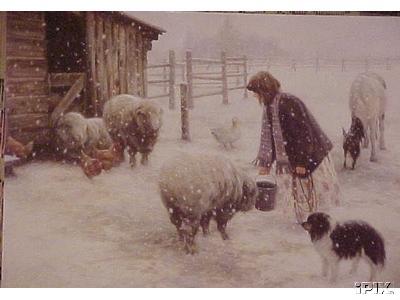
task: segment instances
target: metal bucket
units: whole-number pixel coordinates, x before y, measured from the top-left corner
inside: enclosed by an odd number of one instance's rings
[[[258,190],[258,197],[255,204],[255,208],[262,211],[270,211],[274,209],[275,207],[276,202],[277,186],[276,180],[267,179],[263,179],[261,180],[257,180],[256,183]]]

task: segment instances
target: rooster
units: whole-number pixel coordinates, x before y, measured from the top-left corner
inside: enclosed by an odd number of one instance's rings
[[[7,154],[18,156],[16,157],[23,159],[27,159],[32,152],[33,148],[33,141],[29,142],[28,144],[24,145],[10,136],[7,138],[5,152]]]
[[[103,166],[102,162],[99,159],[91,157],[82,151],[81,152],[80,161],[80,165],[85,174],[88,178],[91,178],[98,175],[102,172]]]
[[[100,150],[96,148],[94,148],[93,152],[94,158],[95,158],[101,161],[104,170],[108,170],[122,162],[123,158],[123,149],[121,145],[117,143],[115,143],[108,149]]]
[[[233,143],[240,139],[241,135],[241,134],[239,119],[235,117],[233,118],[232,119],[232,125],[229,127],[223,127],[213,128],[211,129],[211,133],[219,143],[223,145],[225,149],[228,149],[228,145],[232,150],[233,146]]]

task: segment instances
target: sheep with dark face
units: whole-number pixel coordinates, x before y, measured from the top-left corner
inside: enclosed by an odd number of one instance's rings
[[[184,154],[165,164],[162,168],[159,181],[159,185],[162,202],[168,210],[171,222],[176,226],[180,240],[184,240],[186,252],[193,254],[195,250],[194,239],[200,225],[204,234],[208,233],[210,219],[214,217],[217,223],[217,227],[223,239],[229,239],[225,230],[227,223],[237,211],[247,211],[254,207],[257,195],[257,188],[254,180],[223,157],[202,154],[198,155]]]
[[[123,94],[114,97],[105,103],[103,111],[103,119],[110,134],[114,142],[127,147],[130,158],[130,163],[132,167],[136,165],[136,161],[135,157],[138,152],[142,154],[141,164],[147,164],[149,155],[152,151],[157,141],[160,128],[162,124],[162,110],[157,104],[150,100],[143,99],[132,95]]]
[[[101,149],[107,149],[112,145],[112,141],[103,121],[101,118],[86,118],[78,112],[69,112],[62,116],[57,120],[55,129],[57,141],[57,147],[66,154],[72,157],[79,157],[82,150],[89,155],[93,152],[94,148]]]

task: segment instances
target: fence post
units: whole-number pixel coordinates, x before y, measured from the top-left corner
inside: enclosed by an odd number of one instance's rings
[[[181,64],[182,79],[182,81],[185,81],[185,63]]]
[[[186,69],[187,89],[187,96],[188,106],[190,109],[194,108],[193,93],[193,78],[192,59],[192,55],[191,51],[186,51]]]
[[[180,90],[181,110],[181,126],[182,134],[181,138],[186,141],[190,141],[189,126],[189,117],[188,96],[188,86],[185,84],[180,84]]]
[[[248,75],[247,64],[247,56],[244,56],[243,59],[243,73],[244,89],[244,98],[248,98],[248,91],[246,87],[247,87],[247,82],[248,78],[247,80]]]
[[[175,107],[175,52],[172,50],[170,50],[169,53],[169,109],[174,109]]]
[[[292,60],[292,70],[295,71],[296,71],[296,64],[295,60]]]
[[[342,72],[346,71],[345,70],[345,61],[346,60],[342,59]]]
[[[167,74],[167,68],[165,65],[162,69],[162,74],[163,80],[167,80],[168,79]],[[163,88],[163,92],[166,93],[167,91],[167,83],[165,82],[162,83]],[[167,64],[167,62],[164,58],[163,63],[163,64]]]
[[[236,78],[236,86],[237,88],[240,84],[240,79],[238,75]],[[240,72],[240,65],[238,65],[240,64],[236,65],[236,73],[239,74]]]
[[[223,104],[229,104],[228,97],[228,93],[227,74],[226,56],[226,52],[223,51],[221,54],[221,60],[222,68],[221,66],[222,78],[222,92]]]

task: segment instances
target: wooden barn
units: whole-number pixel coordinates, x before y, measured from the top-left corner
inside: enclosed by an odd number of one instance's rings
[[[46,145],[52,138],[52,124],[62,112],[70,110],[82,111],[86,116],[100,116],[104,102],[114,95],[124,93],[147,96],[146,77],[147,53],[151,48],[153,40],[157,40],[164,30],[121,12],[7,12],[4,17],[6,21],[6,82],[5,82],[8,134],[24,143],[34,139],[36,145]]]

